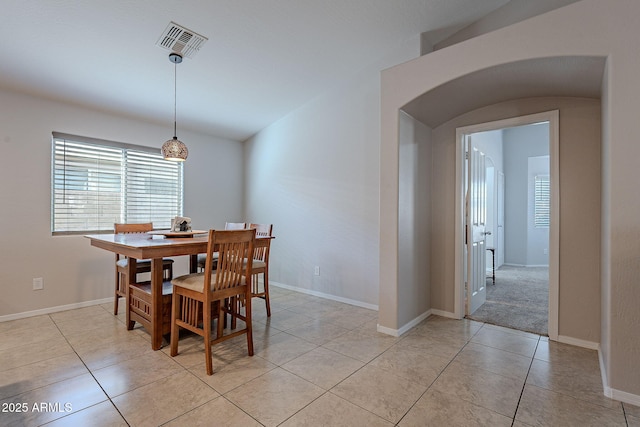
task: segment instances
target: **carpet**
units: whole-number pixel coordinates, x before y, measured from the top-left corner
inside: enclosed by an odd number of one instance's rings
[[[496,270],[495,286],[491,278],[487,278],[487,298],[485,303],[468,318],[487,323],[542,335],[548,335],[548,267],[523,267],[503,266]]]

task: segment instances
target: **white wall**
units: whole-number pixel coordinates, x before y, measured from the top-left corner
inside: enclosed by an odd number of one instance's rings
[[[466,27],[439,43],[435,44],[434,49],[441,49],[488,32],[522,21],[526,19],[567,5],[580,0],[510,0],[508,3],[479,20]]]
[[[430,188],[432,183],[431,170],[432,155],[431,150],[431,129],[407,114],[401,113],[400,122],[399,147],[400,175],[401,190],[399,194],[399,241],[399,264],[398,281],[404,285],[398,299],[404,309],[398,313],[400,322],[404,324],[415,324],[425,317],[431,306],[430,295],[430,275],[431,205]]]
[[[525,266],[532,265],[548,265],[548,255],[543,263],[536,255],[539,251],[541,255],[543,248],[538,245],[545,245],[540,239],[529,239],[537,234],[530,223],[529,202],[530,197],[528,171],[530,158],[549,154],[549,125],[539,124],[541,125],[520,126],[504,130],[505,188],[505,240],[506,252],[505,263],[515,265]],[[546,246],[548,249],[548,237]]]
[[[1,200],[0,221],[3,225],[0,247],[0,283],[3,295],[0,299],[0,320],[22,316],[30,312],[113,297],[114,278],[113,253],[90,247],[88,240],[81,236],[51,236],[50,228],[51,132],[55,131],[159,148],[161,144],[172,136],[172,127],[139,122],[73,106],[0,90],[0,145],[4,161],[0,173],[0,196]],[[182,132],[178,126],[178,135],[188,146],[190,154],[185,166],[185,214],[192,217],[194,228],[222,227],[226,219],[242,217],[243,180],[242,143],[189,132]],[[188,263],[184,256],[176,260],[175,274],[187,273]],[[44,277],[44,290],[32,291],[33,277]]]
[[[357,75],[351,77],[344,84],[308,103],[260,132],[245,143],[246,175],[246,220],[256,222],[273,223],[275,239],[272,244],[270,260],[270,280],[308,292],[334,297],[374,308],[378,306],[379,206],[379,130],[380,70],[419,55],[419,40],[417,36],[376,63],[368,65]],[[320,276],[314,276],[314,266],[320,267]]]
[[[549,248],[549,227],[535,227],[535,179],[537,175],[549,176],[550,172],[549,156],[528,157],[527,182],[527,249],[526,266],[549,266],[549,260],[548,252]]]

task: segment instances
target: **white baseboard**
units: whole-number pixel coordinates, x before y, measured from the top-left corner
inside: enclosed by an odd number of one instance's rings
[[[337,296],[291,286],[281,283],[270,281],[270,286],[274,286],[298,292],[332,300],[370,309],[378,311],[378,306],[376,305],[366,303]],[[379,325],[377,327],[377,331],[391,336],[398,337],[405,333],[409,330],[432,314],[432,310],[429,310],[409,322],[398,329],[389,328]],[[451,314],[448,312],[447,316]]]
[[[103,299],[88,301],[60,306],[51,307],[42,309],[0,316],[0,322],[15,320],[63,311],[113,302],[113,297]],[[314,291],[291,286],[276,282],[270,281],[270,285],[294,291],[311,295],[352,305],[377,311],[379,306],[359,301]]]
[[[611,389],[608,385],[607,373],[606,368],[604,361],[603,353],[601,349],[598,350],[599,368],[600,366],[601,379],[604,391],[604,395],[607,397],[611,398]]]
[[[600,351],[600,344],[595,342],[588,341],[571,337],[559,335],[557,341],[562,343],[576,346],[588,349]]]
[[[459,320],[460,320],[460,317],[456,316],[455,313],[450,312],[437,309],[431,309],[431,314],[443,317],[448,318]]]
[[[626,392],[610,388],[611,387],[605,387],[605,396],[618,401],[632,405],[636,406],[640,406],[640,395],[636,395]]]
[[[341,297],[316,291],[301,288],[283,284],[269,280],[269,286],[274,286],[302,293],[319,297],[352,305],[373,310],[378,311],[378,305],[370,304],[359,301]]]
[[[398,330],[385,327],[378,324],[377,327],[377,332],[378,332],[395,337],[399,337],[401,335]]]
[[[503,263],[501,266],[506,266],[523,268],[542,267],[547,267],[548,269],[549,265],[548,264],[540,265],[535,265],[537,264],[532,265],[518,264],[507,263]],[[496,265],[496,269],[500,268],[497,266]]]
[[[640,395],[637,395],[630,393],[622,391],[609,387],[608,382],[606,367],[604,360],[602,351],[598,349],[599,362],[604,393],[606,397],[636,406],[640,406]]]
[[[36,310],[24,312],[8,315],[0,316],[0,323],[3,322],[31,317],[59,312],[74,309],[81,308],[113,302],[113,297],[105,298],[104,299],[88,301],[59,306],[52,307]]]
[[[459,318],[453,313],[441,310],[435,309],[430,309],[425,312],[412,320],[398,329],[393,329],[389,328],[379,325],[377,327],[377,331],[383,333],[397,337],[402,335],[431,315],[435,315],[443,317],[448,318],[459,320]]]
[[[431,309],[422,314],[412,320],[398,329],[393,329],[382,326],[378,324],[377,327],[377,331],[391,336],[398,337],[402,335],[421,322],[432,314]]]

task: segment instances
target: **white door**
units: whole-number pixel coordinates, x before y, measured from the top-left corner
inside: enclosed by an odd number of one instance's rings
[[[467,262],[468,270],[466,292],[466,314],[470,315],[486,302],[486,297],[486,234],[485,230],[486,216],[486,178],[485,155],[474,145],[471,135],[467,135],[468,173],[466,209]]]

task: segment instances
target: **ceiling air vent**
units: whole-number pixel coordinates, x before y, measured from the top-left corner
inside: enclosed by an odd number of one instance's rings
[[[192,58],[199,50],[208,39],[205,37],[183,27],[171,21],[160,37],[156,44],[161,47],[167,50],[178,53],[187,58]]]

